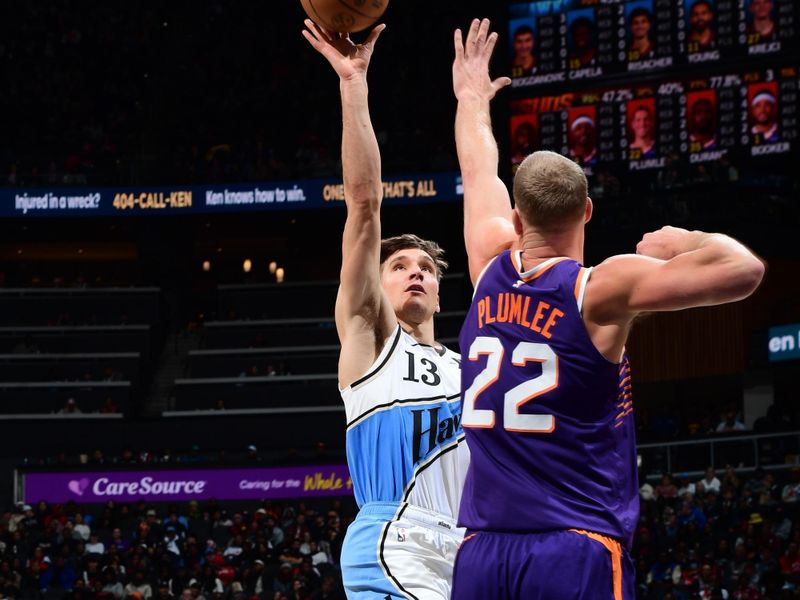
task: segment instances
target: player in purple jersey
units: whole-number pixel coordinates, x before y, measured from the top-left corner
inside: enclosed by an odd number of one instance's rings
[[[489,22],[474,20],[464,45],[460,30],[455,35],[454,90],[457,96],[456,139],[465,193],[465,237],[475,295],[461,332],[463,424],[472,455],[458,522],[469,529],[456,559],[453,599],[634,600],[634,570],[628,552],[638,513],[635,441],[629,370],[624,348],[633,319],[642,312],[667,311],[732,302],[752,294],[762,279],[765,265],[746,248],[727,236],[668,227],[645,235],[634,254],[611,257],[593,269],[583,267],[584,229],[594,210],[581,167],[553,152],[535,152],[520,165],[514,180],[515,209],[497,173],[498,153],[490,123],[490,100],[510,80],[489,78],[488,65],[498,35],[489,32]]]

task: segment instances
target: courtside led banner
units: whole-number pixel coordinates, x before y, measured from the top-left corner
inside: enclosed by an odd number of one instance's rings
[[[22,188],[0,189],[0,217],[124,216],[129,215],[145,216],[207,214],[219,213],[311,209],[344,205],[344,189],[341,181],[330,179],[308,180],[221,185],[201,185],[158,187],[98,188]],[[460,174],[453,172],[387,177],[383,182],[384,202],[389,205],[406,205],[439,203],[459,201],[463,196]]]
[[[248,500],[300,498],[353,495],[352,482],[346,465],[304,467],[159,470],[28,473],[23,474],[24,487],[20,499],[31,504],[44,500],[50,502],[104,503],[110,500],[121,502],[134,502],[140,500],[155,502],[198,500]]]
[[[800,324],[785,325],[770,327],[768,337],[768,344],[769,358],[771,362],[800,359]]]

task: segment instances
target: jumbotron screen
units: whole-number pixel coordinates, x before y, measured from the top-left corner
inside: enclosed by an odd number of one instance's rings
[[[643,170],[663,167],[667,158],[676,154],[696,163],[718,160],[729,153],[744,157],[784,154],[791,151],[798,137],[798,68],[790,66],[705,76],[669,77],[645,83],[606,87],[593,87],[586,90],[521,98],[511,102],[511,163],[517,165],[530,153],[538,149],[550,149],[571,157],[588,171],[596,165],[622,162],[631,170]]]
[[[800,87],[797,29],[800,3],[789,0],[543,0],[510,6],[510,54],[513,89],[510,124],[510,154],[513,167],[534,150],[550,149],[571,157],[590,174],[597,165],[621,165],[632,171],[659,169],[677,155],[694,163],[720,160],[723,156],[745,158],[792,153],[798,136],[798,91]]]
[[[509,31],[511,71],[514,88],[533,87],[579,80],[590,80],[619,73],[650,72],[688,65],[706,65],[750,57],[777,56],[797,47],[800,4],[795,0],[541,0],[510,5]]]

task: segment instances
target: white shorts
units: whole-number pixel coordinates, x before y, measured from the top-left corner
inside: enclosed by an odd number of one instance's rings
[[[453,566],[458,548],[464,537],[464,528],[457,528],[453,519],[404,503],[367,503],[361,509],[356,519],[348,529],[343,546],[341,561],[344,586],[349,600],[449,600],[452,586]]]

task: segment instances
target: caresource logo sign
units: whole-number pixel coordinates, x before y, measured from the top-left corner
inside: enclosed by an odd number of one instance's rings
[[[352,482],[346,465],[265,469],[216,469],[169,471],[123,471],[68,473],[24,473],[24,502],[33,503],[43,500],[50,502],[66,502],[71,500],[83,503],[103,503],[109,500],[127,502],[141,500],[162,501],[200,500],[207,499],[234,500],[352,495]]]

